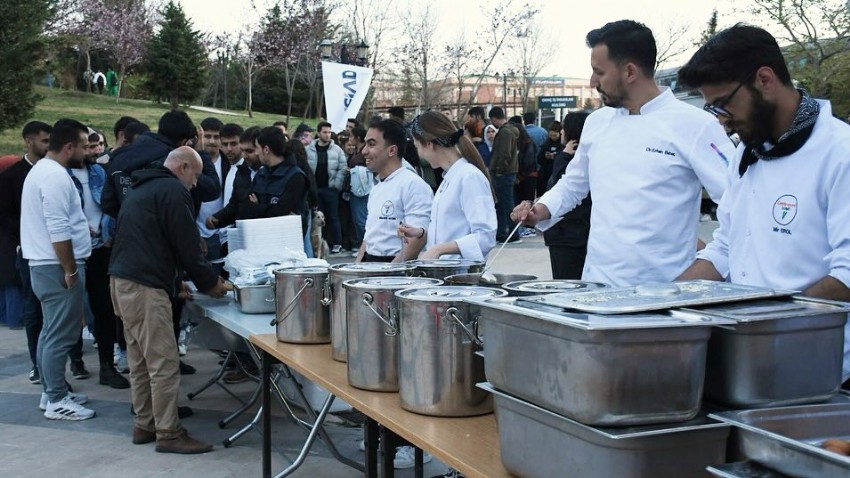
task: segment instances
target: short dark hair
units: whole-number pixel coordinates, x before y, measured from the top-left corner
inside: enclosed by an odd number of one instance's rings
[[[360,126],[360,121],[355,118],[348,118],[346,123],[350,122],[354,124],[356,128],[356,126]]]
[[[522,115],[522,118],[525,125],[535,124],[536,120],[536,113],[534,112],[527,112]]]
[[[366,131],[362,126],[355,126],[351,131],[350,136],[356,138],[361,142],[365,139]]]
[[[71,119],[60,119],[53,125],[49,140],[48,148],[50,151],[59,152],[67,143],[79,144],[80,132],[84,133],[87,139],[89,131],[87,127],[78,121]]]
[[[626,62],[633,62],[638,65],[646,76],[653,77],[656,63],[657,49],[655,40],[652,31],[643,24],[632,20],[621,20],[608,23],[600,28],[592,30],[586,36],[586,44],[592,48],[600,44],[606,45],[608,49],[608,55],[610,59],[621,65]]]
[[[580,140],[585,122],[590,113],[583,111],[569,112],[563,119],[563,124],[564,136],[567,141],[576,140]]]
[[[508,122],[512,124],[522,126],[523,124],[523,119],[520,115],[516,115],[509,118]]]
[[[467,113],[470,116],[479,117],[483,119],[485,116],[485,111],[483,107],[479,106],[475,106],[470,108]]]
[[[239,137],[244,132],[243,128],[239,125],[234,123],[229,123],[222,126],[220,130],[220,136],[223,137],[235,137],[233,136]]]
[[[191,119],[185,111],[174,109],[162,115],[159,121],[158,126],[158,133],[176,144],[180,141],[194,139],[197,135],[197,130]]]
[[[260,126],[252,126],[243,131],[239,139],[240,143],[254,143],[261,130]]]
[[[562,123],[556,120],[551,122],[547,130],[548,131],[555,131],[560,132],[562,128]]]
[[[762,66],[770,67],[785,86],[792,84],[791,77],[779,46],[774,37],[766,31],[758,27],[739,23],[718,33],[708,40],[678,72],[679,81],[689,88],[698,88],[706,84],[717,84],[736,81],[744,81]]]
[[[496,106],[492,108],[491,108],[488,114],[489,118],[504,119],[506,118],[504,110],[500,107]]]
[[[288,123],[285,121],[275,121],[273,124],[273,126],[277,127],[278,126],[283,126],[288,129]]]
[[[286,137],[280,129],[272,126],[263,128],[259,133],[255,141],[262,147],[268,147],[274,155],[284,158],[286,158],[288,152],[287,139]]]
[[[218,119],[214,117],[209,117],[202,120],[200,125],[203,130],[208,131],[213,131],[220,132],[224,124]]]
[[[387,111],[390,116],[393,116],[399,118],[404,119],[405,115],[405,111],[403,107],[397,106],[392,106],[394,107],[390,107]]]
[[[407,142],[407,137],[405,128],[397,121],[389,119],[385,119],[378,123],[370,125],[370,129],[376,129],[381,132],[384,140],[387,144],[397,146],[399,153],[399,160],[404,153]]]
[[[132,143],[140,134],[151,131],[148,125],[142,122],[136,121],[128,124],[124,130],[125,139],[128,143]]]
[[[113,129],[114,137],[117,138],[120,132],[124,131],[129,124],[135,122],[140,121],[135,118],[128,116],[121,116],[116,122]]]
[[[25,139],[30,136],[33,136],[43,132],[50,134],[52,130],[51,126],[41,121],[31,121],[26,123],[22,131],[22,137]]]
[[[317,129],[316,127],[317,132],[321,132],[322,129],[326,127],[332,129],[332,127],[331,123],[324,121],[317,123]]]

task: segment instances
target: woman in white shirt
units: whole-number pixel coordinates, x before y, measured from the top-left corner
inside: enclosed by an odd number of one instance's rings
[[[494,245],[497,225],[494,200],[489,175],[480,155],[472,142],[440,112],[430,111],[419,115],[411,124],[411,129],[420,158],[425,159],[433,168],[443,168],[443,180],[434,197],[431,212],[431,220],[427,235],[426,250],[419,255],[421,259],[460,258],[483,260]],[[399,225],[399,235],[406,237],[418,237],[427,232],[420,228],[403,225]]]

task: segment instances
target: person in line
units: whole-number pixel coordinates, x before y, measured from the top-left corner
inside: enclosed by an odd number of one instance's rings
[[[37,346],[37,359],[43,390],[39,406],[44,412],[45,418],[60,420],[85,420],[95,416],[95,411],[81,406],[88,400],[85,395],[71,393],[65,380],[65,361],[69,352],[80,337],[84,310],[85,280],[85,262],[91,254],[91,237],[80,196],[68,170],[82,165],[88,143],[88,128],[75,120],[61,119],[53,125],[47,155],[34,165],[24,181],[21,203],[21,245],[23,258],[29,261],[32,290],[42,305],[43,325]]]
[[[213,270],[201,251],[201,240],[193,212],[193,202],[189,192],[197,183],[204,166],[199,154],[190,147],[182,146],[170,152],[162,165],[133,173],[132,193],[125,198],[119,215],[110,269],[110,291],[115,310],[123,322],[127,343],[133,408],[135,412],[132,441],[135,445],[156,442],[156,452],[188,454],[203,453],[212,450],[212,446],[190,437],[179,421],[177,404],[180,380],[178,349],[172,321],[172,300],[179,292],[175,282],[179,270],[185,270],[197,288],[212,297],[221,297],[227,292],[224,282]]]
[[[515,228],[510,216],[515,205],[514,198],[514,187],[518,170],[518,155],[520,134],[518,129],[506,119],[504,111],[501,107],[493,107],[488,114],[492,124],[498,129],[492,148],[489,170],[496,196],[497,226],[496,242],[516,242],[520,240],[518,234],[507,235]]]
[[[696,255],[699,212],[702,187],[706,188],[713,200],[719,201],[727,185],[725,158],[732,157],[733,147],[721,126],[707,113],[677,100],[670,89],[660,90],[654,79],[656,48],[652,31],[643,24],[630,20],[611,22],[587,34],[587,43],[591,50],[591,86],[597,89],[605,107],[591,113],[586,122],[576,154],[558,183],[533,206],[526,201],[515,208],[511,217],[544,231],[549,229],[593,191],[593,208],[587,256],[582,279],[617,286],[629,286],[650,281],[664,282],[673,280],[690,265]]]
[[[291,139],[286,143],[295,159],[295,163],[307,177],[308,181],[308,189],[306,195],[307,206],[308,210],[307,217],[307,225],[304,231],[304,247],[305,253],[308,258],[314,257],[315,255],[312,245],[311,234],[313,213],[318,210],[318,195],[316,181],[308,162],[306,150],[303,143],[295,139]]]
[[[850,126],[835,118],[829,101],[813,99],[804,89],[794,87],[781,50],[773,36],[761,28],[739,24],[718,33],[699,49],[679,72],[680,82],[699,90],[706,101],[705,109],[714,114],[724,127],[737,133],[741,139],[730,168],[731,183],[718,208],[719,227],[714,234],[714,240],[698,253],[695,261],[678,279],[683,280],[699,278],[788,290],[801,290],[805,296],[850,302],[850,210],[847,206],[850,201]],[[845,328],[844,358],[842,379],[846,389],[850,384],[850,328]]]
[[[324,213],[328,227],[331,250],[331,254],[339,254],[342,250],[342,237],[339,213],[339,194],[342,187],[346,165],[346,160],[344,152],[340,147],[333,143],[331,138],[332,128],[331,123],[322,122],[317,125],[318,137],[306,146],[309,166],[315,177],[318,189],[319,210]]]
[[[279,129],[286,135],[288,134],[288,123],[285,121],[274,121],[273,126],[278,128]]]
[[[536,187],[536,196],[540,197],[549,189],[548,185],[553,172],[553,166],[555,158],[564,148],[565,144],[562,144],[562,123],[558,121],[553,121],[548,128],[548,135],[546,140],[540,149],[538,157],[538,175]]]
[[[207,220],[207,227],[222,229],[233,225],[239,215],[239,205],[247,200],[248,196],[251,192],[251,187],[254,178],[262,165],[259,158],[258,148],[255,141],[261,129],[256,125],[245,130],[239,137],[239,146],[242,158],[231,171],[233,178],[230,184],[231,188],[229,198],[222,209],[212,214]]]
[[[348,157],[350,205],[352,221],[355,229],[356,249],[359,250],[365,234],[365,230],[368,213],[368,205],[369,195],[374,182],[374,176],[366,165],[366,160],[362,151],[365,145],[366,130],[358,126],[351,130],[349,139],[347,144],[353,148],[353,153]]]
[[[522,115],[522,120],[528,134],[534,142],[538,149],[542,148],[543,145],[548,137],[548,133],[547,130],[541,127],[536,124],[537,117],[536,113],[532,111],[533,112],[527,112]]]
[[[426,234],[429,225],[433,195],[430,186],[412,170],[403,166],[402,152],[407,140],[405,129],[394,120],[385,120],[371,126],[365,135],[365,142],[362,152],[367,168],[378,178],[378,183],[373,186],[368,197],[367,214],[364,238],[355,262],[402,262],[416,258],[426,242]],[[402,241],[398,236],[399,224],[420,232]]]
[[[443,115],[435,111],[429,111],[417,117],[412,123],[412,133],[420,156],[435,168],[440,167],[445,171],[443,180],[433,200],[430,224],[427,233],[426,250],[419,255],[423,259],[456,258],[484,260],[495,244],[497,222],[494,198],[487,169],[472,142]],[[422,229],[408,225],[400,225],[399,234],[408,239],[421,237]]]

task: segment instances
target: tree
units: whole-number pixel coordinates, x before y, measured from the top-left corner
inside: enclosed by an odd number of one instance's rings
[[[159,25],[159,30],[152,38],[146,56],[145,66],[148,76],[145,85],[151,93],[161,99],[168,99],[172,107],[176,107],[182,102],[189,102],[198,97],[206,83],[208,73],[207,68],[207,54],[202,35],[194,29],[192,23],[186,16],[181,6],[170,0],[162,10],[162,19]]]
[[[50,15],[49,3],[45,0],[7,0],[0,10],[0,23],[3,27],[3,33],[0,33],[0,63],[4,69],[0,82],[0,131],[16,126],[31,116],[39,97],[34,91],[33,84],[42,59],[43,35],[44,26]]]
[[[391,35],[397,30],[396,24],[391,21],[392,9],[392,0],[357,0],[359,1],[343,2],[342,7],[345,17],[351,21],[342,23],[341,28],[350,30],[343,30],[343,34],[351,37],[355,42],[364,41],[369,45],[369,55],[368,66],[374,70],[374,79],[389,66],[389,49],[384,48],[384,41],[385,35]],[[374,95],[374,88],[370,88],[367,97],[364,102],[365,118],[369,118],[369,113],[372,108]]]
[[[708,42],[710,38],[714,36],[717,32],[718,22],[718,12],[715,7],[712,12],[708,22],[705,29],[697,42],[693,46],[700,47]]]
[[[470,75],[474,72],[474,68],[478,65],[476,60],[480,53],[480,47],[476,44],[468,42],[465,32],[461,32],[455,39],[445,46],[444,57],[445,63],[443,69],[449,73],[454,81],[457,92],[454,111],[456,117],[461,117],[461,105],[466,101],[463,97],[463,90]]]
[[[429,108],[433,105],[438,94],[434,89],[432,84],[435,79],[436,66],[440,64],[439,53],[435,36],[437,25],[437,14],[432,4],[426,2],[421,9],[412,8],[405,12],[402,18],[403,29],[406,33],[405,39],[397,49],[398,58],[403,70],[410,72],[416,83],[419,92],[417,104],[421,108]]]
[[[544,36],[540,25],[532,18],[524,29],[517,33],[517,38],[510,44],[508,49],[510,53],[511,63],[516,69],[516,74],[522,83],[521,96],[522,109],[528,108],[530,92],[534,80],[554,55],[555,49],[551,47],[555,42]]]
[[[686,22],[672,20],[660,29],[656,31],[655,36],[657,48],[656,63],[656,70],[660,69],[664,65],[691,49],[695,42],[693,39],[692,27]]]

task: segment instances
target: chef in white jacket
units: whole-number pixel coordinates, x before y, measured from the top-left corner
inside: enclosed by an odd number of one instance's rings
[[[742,141],[737,150],[730,173],[730,186],[718,209],[719,226],[711,243],[697,255],[697,261],[679,278],[684,279],[700,278],[799,291],[809,296],[850,302],[850,162],[850,126],[833,117],[830,102],[812,99],[804,90],[794,88],[778,44],[768,32],[753,26],[737,25],[719,33],[697,52],[678,74],[682,82],[700,90],[707,103],[706,109],[714,113],[725,127],[738,133]],[[850,330],[845,330],[844,382],[850,378]]]
[[[735,149],[724,131],[711,115],[676,99],[669,89],[660,90],[653,78],[657,50],[652,33],[645,25],[629,20],[621,20],[592,31],[586,37],[591,50],[591,86],[596,88],[606,106],[588,116],[576,153],[559,182],[532,207],[526,202],[515,208],[511,218],[543,230],[549,229],[593,191],[593,204],[587,256],[582,279],[623,287],[653,281],[672,281],[694,261],[698,240],[697,233],[701,192],[704,185],[713,200],[718,203],[726,187],[728,162]]]

